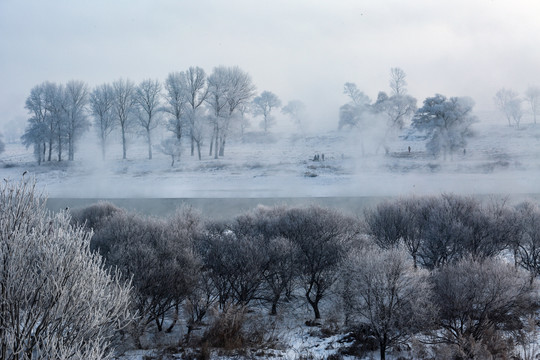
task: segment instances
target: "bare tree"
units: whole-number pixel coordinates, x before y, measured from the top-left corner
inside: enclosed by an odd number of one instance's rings
[[[271,116],[272,109],[281,107],[281,100],[274,93],[267,91],[263,91],[261,94],[253,99],[253,109],[255,117],[262,114],[263,118],[261,126],[266,134],[269,128],[274,125],[275,121],[272,115]]]
[[[407,91],[406,89],[407,83],[405,79],[407,74],[400,68],[396,67],[397,68],[391,68],[390,73],[390,87],[394,95],[400,96],[405,95]]]
[[[73,80],[66,83],[64,95],[65,96],[64,109],[66,113],[66,134],[68,145],[68,160],[74,161],[75,143],[89,127],[90,123],[87,118],[88,91],[88,85],[82,81],[77,81]]]
[[[158,150],[164,154],[171,157],[171,167],[174,167],[175,161],[180,158],[182,151],[181,145],[179,140],[175,137],[171,137],[163,140],[161,142],[158,146]]]
[[[534,124],[536,124],[536,117],[537,115],[540,111],[540,87],[534,86],[529,86],[526,91],[525,93],[525,97],[526,101],[530,104],[532,115],[533,113]]]
[[[190,67],[185,74],[187,95],[186,97],[190,110],[187,114],[190,129],[191,141],[191,156],[194,156],[194,145],[197,145],[198,158],[201,160],[201,141],[200,137],[196,136],[200,126],[201,116],[200,118],[199,109],[206,99],[208,95],[208,86],[205,71],[199,67]]]
[[[123,159],[127,159],[126,134],[130,129],[133,122],[133,114],[135,107],[135,85],[129,80],[120,79],[112,83],[113,88],[114,100],[113,111],[120,126],[122,139],[122,143]]]
[[[118,330],[126,326],[133,318],[130,312],[130,302],[131,296],[129,284],[121,280],[115,271],[109,271],[104,268],[100,257],[90,252],[89,243],[90,234],[80,227],[71,226],[69,217],[64,213],[52,215],[46,210],[44,199],[37,195],[31,182],[24,180],[18,184],[3,184],[0,189],[0,261],[3,265],[0,270],[0,358],[8,360],[41,358],[48,359],[82,358],[87,359],[111,359],[114,348],[111,343],[118,335]]]
[[[108,267],[117,268],[121,271],[124,278],[131,279],[134,287],[135,304],[139,314],[139,319],[134,336],[136,342],[140,347],[140,339],[149,323],[154,322],[159,332],[165,330],[170,331],[178,318],[179,305],[193,288],[198,274],[198,261],[192,250],[191,238],[185,235],[190,231],[181,232],[181,214],[177,214],[174,218],[166,222],[124,212],[116,212],[111,216],[106,218],[95,231],[92,241],[93,246],[104,258]],[[172,323],[166,329],[165,324],[166,316],[172,311],[174,315]]]
[[[48,109],[46,105],[45,92],[46,83],[45,83],[32,87],[30,94],[26,100],[25,107],[31,115],[25,132],[21,138],[27,148],[33,146],[35,155],[39,166],[45,159],[47,144],[51,144],[52,140],[52,135],[48,133],[48,129],[47,122],[49,117],[48,113]]]
[[[328,293],[339,277],[339,268],[344,258],[344,254],[350,242],[356,234],[356,226],[353,220],[335,211],[313,206],[308,208],[295,208],[287,209],[279,218],[277,225],[280,235],[288,239],[298,247],[298,257],[297,262],[300,267],[301,281],[304,291],[305,299],[312,308],[316,320],[321,317],[319,306],[320,302]]]
[[[452,265],[444,266],[433,274],[434,296],[435,304],[439,310],[438,325],[445,331],[436,331],[433,336],[436,340],[453,345],[457,352],[462,358],[475,359],[478,345],[490,351],[488,336],[512,336],[514,330],[522,328],[527,315],[533,311],[538,303],[538,292],[535,284],[531,283],[526,272],[520,270],[501,260],[491,259],[474,260],[470,258],[465,258]]]
[[[433,325],[431,321],[437,312],[432,304],[432,292],[427,272],[415,270],[412,263],[403,250],[397,248],[390,250],[373,250],[365,252],[354,252],[350,255],[344,270],[345,286],[343,294],[345,303],[350,316],[358,322],[366,324],[373,333],[379,344],[380,356],[382,360],[386,359],[386,350],[390,347],[405,342],[416,333],[430,329]]]
[[[214,158],[218,159],[218,148],[221,131],[226,131],[224,130],[227,115],[228,95],[227,97],[228,85],[228,71],[226,67],[220,66],[222,67],[216,67],[208,78],[208,94],[206,101],[211,110],[210,119],[212,126],[212,136],[210,142],[210,148],[209,155],[211,156],[214,149]]]
[[[516,207],[517,211],[517,225],[519,229],[519,238],[517,242],[516,256],[516,260],[519,265],[531,273],[531,279],[540,274],[540,210],[537,205],[530,202],[523,202]]]
[[[229,126],[234,114],[238,107],[244,104],[249,103],[255,94],[256,89],[249,74],[241,69],[237,66],[227,68],[227,73],[228,85],[226,93],[227,105],[227,110],[225,119],[220,136],[219,156],[224,156],[224,152]]]
[[[148,146],[148,158],[152,160],[152,145],[151,132],[160,124],[161,96],[161,89],[162,91],[161,83],[157,80],[146,79],[141,82],[135,90],[134,97],[138,112],[137,116],[139,124],[144,130]]]
[[[187,101],[185,83],[185,74],[181,72],[169,73],[165,83],[165,91],[166,89],[165,98],[166,104],[163,109],[172,116],[167,125],[167,129],[172,132],[178,141],[180,141],[183,135],[184,129],[183,119]]]
[[[301,131],[303,131],[302,121],[305,115],[306,110],[306,106],[302,101],[298,100],[290,100],[281,110],[282,113],[287,115],[291,118]]]
[[[65,101],[66,99],[63,85],[58,85],[54,83],[46,83],[45,92],[46,105],[48,109],[48,114],[47,121],[48,131],[51,135],[49,139],[49,148],[48,161],[51,161],[51,154],[53,145],[56,145],[57,153],[57,160],[62,161],[63,150],[66,140],[66,129],[67,125],[65,107]]]
[[[500,88],[502,89],[498,90],[494,97],[494,101],[496,105],[502,113],[506,116],[509,126],[512,126],[512,120],[514,116],[519,115],[518,121],[521,117],[519,113],[521,102],[518,93],[510,89]]]
[[[114,101],[113,87],[109,84],[103,84],[93,89],[93,90],[90,94],[89,102],[90,106],[90,111],[94,118],[94,125],[96,128],[101,145],[102,153],[102,159],[105,161],[107,140],[110,134],[116,127],[117,123],[112,113]]]

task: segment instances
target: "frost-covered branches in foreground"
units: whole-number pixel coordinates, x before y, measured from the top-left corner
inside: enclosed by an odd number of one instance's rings
[[[107,271],[103,266],[99,255],[91,252],[89,246],[90,234],[79,227],[71,226],[69,218],[65,213],[50,215],[44,207],[44,200],[37,195],[31,182],[24,180],[17,184],[5,183],[0,190],[0,359],[108,359],[113,349],[110,345],[119,332],[132,318],[130,311],[130,286],[120,279],[119,273]]]

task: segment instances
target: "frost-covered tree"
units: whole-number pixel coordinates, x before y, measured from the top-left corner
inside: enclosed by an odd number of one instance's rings
[[[161,92],[162,88],[161,83],[157,80],[146,79],[139,84],[135,90],[134,94],[134,98],[136,106],[138,123],[143,130],[148,144],[148,158],[152,160],[152,141],[151,132],[160,124],[161,96]]]
[[[219,151],[219,156],[224,156],[224,151],[230,123],[234,118],[235,113],[239,107],[250,102],[255,94],[256,88],[249,73],[245,72],[237,66],[227,68],[227,77],[228,85],[226,93],[227,108],[225,122],[220,134]]]
[[[319,306],[321,300],[327,296],[339,277],[339,270],[350,242],[356,233],[355,221],[336,211],[313,206],[308,208],[296,208],[286,209],[279,217],[277,225],[278,231],[281,236],[291,241],[298,249],[297,263],[300,270],[300,282],[304,290],[304,295],[307,302],[312,308],[316,320],[321,317]]]
[[[36,193],[32,182],[24,180],[17,184],[7,183],[0,186],[0,297],[0,358],[8,360],[23,359],[108,359],[112,357],[113,342],[118,336],[118,330],[126,326],[132,319],[130,312],[131,291],[128,283],[122,281],[116,271],[109,271],[104,268],[100,256],[91,252],[89,246],[91,234],[80,227],[71,225],[69,217],[64,213],[53,215],[48,212],[45,206],[45,200]]]
[[[365,115],[370,111],[370,106],[371,100],[364,93],[360,91],[354,83],[346,83],[344,86],[344,94],[350,98],[350,102],[340,107],[339,116],[339,130],[345,127],[352,128],[357,127],[361,128],[366,117]]]
[[[163,108],[164,111],[171,115],[171,117],[167,124],[167,130],[171,131],[179,142],[180,142],[184,133],[184,113],[186,109],[187,99],[187,94],[185,84],[185,74],[181,72],[175,72],[168,75],[165,82],[165,94],[164,96],[166,104]]]
[[[189,110],[186,114],[190,132],[191,142],[191,156],[194,156],[194,147],[197,146],[198,159],[201,160],[201,145],[202,145],[200,133],[201,123],[203,119],[200,108],[208,95],[208,90],[207,77],[204,69],[197,67],[190,67],[185,74],[186,98]]]
[[[114,98],[113,89],[110,84],[103,84],[93,89],[89,97],[89,106],[90,112],[94,118],[94,127],[95,127],[100,141],[102,153],[102,159],[105,160],[107,140],[110,133],[117,127],[117,122],[113,115],[113,110]]]
[[[540,210],[537,205],[530,202],[523,202],[516,207],[517,211],[517,225],[519,229],[519,237],[516,243],[517,247],[515,254],[516,258],[516,263],[531,273],[531,277],[534,278],[540,274]]]
[[[68,146],[68,158],[70,161],[74,161],[75,143],[89,127],[90,123],[87,118],[87,108],[89,92],[87,84],[85,82],[72,80],[65,85],[64,96],[65,96],[64,107],[66,122],[66,135]]]
[[[439,94],[425,99],[422,107],[418,109],[412,121],[412,125],[416,130],[425,132],[429,138],[426,147],[429,152],[437,156],[442,153],[445,160],[448,154],[451,155],[458,150],[464,148],[467,143],[467,138],[472,136],[472,132],[470,126],[477,121],[475,116],[471,113],[475,102],[470,98],[466,97],[455,97],[447,98],[442,95]]]
[[[382,113],[386,115],[389,129],[395,129],[400,130],[405,126],[405,122],[409,120],[414,114],[417,109],[416,104],[416,99],[410,95],[402,94],[395,94],[389,97],[385,92],[379,92],[377,100],[373,105],[373,110],[377,113]]]
[[[437,324],[444,331],[436,331],[433,335],[436,341],[449,344],[454,347],[457,358],[476,359],[479,351],[487,351],[491,357],[497,355],[489,345],[508,337],[512,337],[516,330],[522,329],[528,315],[534,311],[538,303],[538,290],[535,283],[531,283],[527,273],[502,260],[493,258],[477,260],[465,258],[454,264],[445,266],[434,272],[432,276],[435,306],[439,309]]]
[[[113,269],[118,269],[126,279],[132,279],[135,301],[139,316],[139,320],[135,329],[135,340],[140,347],[140,339],[149,323],[154,323],[159,331],[166,330],[170,331],[174,323],[165,328],[165,319],[167,314],[173,311],[176,319],[178,316],[179,304],[184,300],[194,285],[198,272],[198,262],[192,250],[192,238],[184,235],[178,231],[178,227],[168,222],[120,211],[104,218],[96,229],[92,238],[92,246],[104,257],[106,265]],[[180,214],[170,222],[179,221]]]
[[[114,97],[113,112],[120,127],[122,139],[122,153],[123,159],[127,159],[127,144],[126,135],[132,126],[134,117],[134,112],[136,104],[135,99],[136,86],[129,80],[120,79],[112,83]]]
[[[520,109],[521,105],[521,101],[519,98],[519,94],[511,89],[502,88],[497,91],[494,97],[494,101],[499,110],[504,114],[507,119],[509,126],[512,126],[512,120],[514,116],[519,115],[519,119],[521,118]]]
[[[536,124],[537,116],[537,115],[540,111],[540,87],[536,86],[529,86],[526,91],[525,94],[525,98],[527,102],[528,102],[533,116],[534,124]]]
[[[208,78],[208,95],[206,99],[206,102],[210,110],[209,118],[212,128],[212,136],[210,142],[210,146],[209,155],[211,156],[214,149],[214,158],[218,159],[218,149],[220,134],[224,129],[227,116],[227,110],[228,72],[227,67],[216,67]]]
[[[290,100],[286,105],[282,107],[281,112],[284,114],[288,115],[301,131],[303,130],[303,126],[302,121],[305,116],[306,108],[305,104],[299,100]]]
[[[29,112],[32,115],[28,122],[29,123],[22,137],[22,141],[28,147],[33,145],[35,154],[39,164],[46,159],[51,162],[53,147],[55,147],[58,153],[58,161],[62,161],[62,152],[66,139],[66,131],[67,125],[64,86],[53,83],[45,82],[34,87],[26,101],[25,107]]]
[[[281,105],[281,101],[278,96],[273,93],[269,91],[263,91],[261,94],[253,99],[253,112],[255,116],[262,116],[263,119],[260,125],[266,134],[269,128],[275,124],[275,120],[271,113],[274,108],[279,108]]]
[[[379,343],[380,355],[381,360],[386,359],[386,350],[390,347],[408,341],[412,335],[427,330],[432,327],[432,320],[436,312],[432,302],[432,292],[427,272],[414,269],[413,264],[403,250],[398,248],[390,250],[372,250],[365,252],[353,252],[349,257],[343,271],[344,287],[343,295],[345,307],[350,320],[358,324],[365,324]]]
[[[407,83],[405,79],[407,74],[401,68],[395,67],[396,68],[391,68],[390,73],[390,80],[389,84],[392,91],[393,95],[397,96],[401,96],[405,95],[407,91],[406,89]]]
[[[181,145],[179,140],[174,137],[163,139],[158,146],[158,150],[164,154],[171,157],[171,167],[174,167],[175,161],[180,158],[182,151]]]

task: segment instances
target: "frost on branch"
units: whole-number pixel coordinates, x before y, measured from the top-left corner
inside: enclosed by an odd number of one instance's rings
[[[7,182],[0,187],[0,358],[5,359],[106,359],[111,357],[113,349],[112,344],[119,330],[131,320],[130,305],[130,287],[119,280],[118,274],[106,271],[98,254],[91,253],[89,246],[90,234],[79,227],[71,226],[69,217],[64,213],[53,215],[44,208],[45,200],[35,193],[35,186],[31,181],[23,180],[17,184]]]

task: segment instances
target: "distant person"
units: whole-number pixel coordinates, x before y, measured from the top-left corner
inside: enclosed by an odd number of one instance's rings
[[[323,152],[321,156],[322,160],[323,162],[325,160],[325,156]]]
[[[411,148],[412,147],[408,146],[408,153],[411,153]]]

